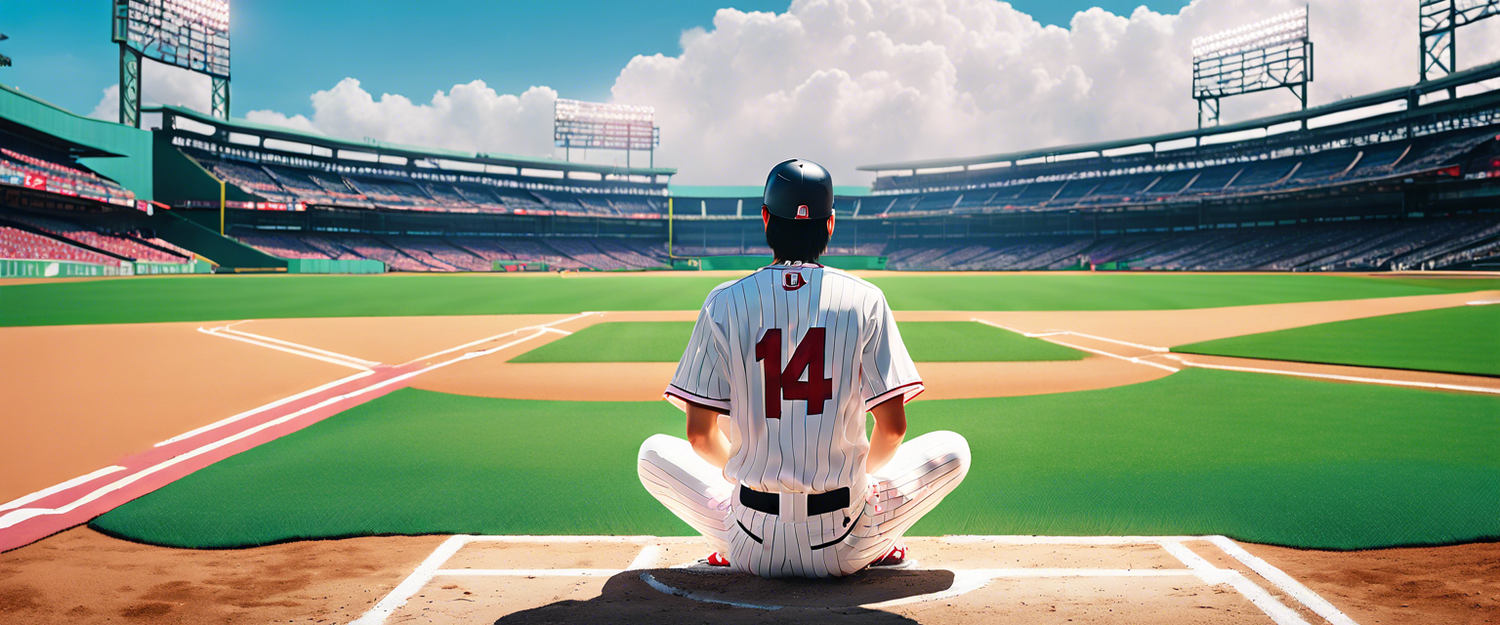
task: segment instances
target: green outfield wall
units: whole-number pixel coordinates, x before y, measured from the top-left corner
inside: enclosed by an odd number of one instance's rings
[[[287,259],[287,272],[294,274],[377,274],[386,272],[386,265],[382,261],[365,259],[351,260],[313,259]]]
[[[766,266],[772,263],[774,259],[769,256],[738,255],[734,256],[713,256],[697,258],[678,258],[673,260],[673,268],[680,270],[751,270]],[[820,263],[832,267],[845,270],[880,270],[885,268],[887,258],[883,256],[829,256],[818,259]]]
[[[0,278],[99,277],[110,276],[155,275],[202,273],[211,273],[211,264],[198,260],[187,263],[124,262],[117,264],[104,264],[69,261],[0,259]]]

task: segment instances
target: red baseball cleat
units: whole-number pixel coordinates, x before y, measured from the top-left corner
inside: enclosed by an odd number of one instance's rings
[[[726,567],[729,566],[728,560],[722,556],[717,551],[708,556],[708,558],[704,561],[710,566]]]
[[[884,556],[872,562],[869,566],[874,567],[888,567],[902,565],[906,560],[907,550],[905,546],[899,544],[893,546],[891,550]]]

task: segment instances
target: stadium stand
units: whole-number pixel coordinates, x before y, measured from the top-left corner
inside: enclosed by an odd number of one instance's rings
[[[1214,230],[1178,233],[1130,234],[1096,237],[1009,237],[982,241],[893,243],[887,250],[889,268],[901,270],[1033,270],[1086,268],[1115,263],[1131,269],[1210,271],[1258,270],[1306,271],[1412,269],[1466,261],[1495,254],[1500,248],[1500,220],[1455,219],[1411,222],[1394,221],[1346,224],[1322,224],[1236,230]]]
[[[27,260],[59,260],[103,264],[118,263],[118,260],[44,236],[0,225],[0,258]]]

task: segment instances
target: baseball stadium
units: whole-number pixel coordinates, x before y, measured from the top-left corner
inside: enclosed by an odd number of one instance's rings
[[[73,112],[5,82],[9,56],[0,61],[0,424],[0,623],[752,623],[1118,623],[1330,625],[1500,622],[1500,57],[1456,59],[1467,25],[1500,13],[1497,0],[1393,0],[1421,41],[1420,72],[1402,86],[1310,105],[1315,4],[1193,40],[1194,129],[909,161],[867,154],[860,184],[837,180],[823,264],[880,290],[926,391],[906,405],[906,441],[940,430],[961,433],[973,455],[963,481],[905,533],[902,563],[829,579],[763,578],[713,567],[709,541],[644,488],[636,457],[654,435],[684,436],[685,408],[663,400],[713,290],[772,266],[769,161],[735,185],[682,185],[694,162],[669,163],[651,106],[557,99],[551,127],[560,155],[527,155],[344,137],[230,115],[230,0],[111,0],[112,45],[119,47],[118,119]],[[146,62],[200,74],[212,92],[209,110],[142,100]],[[1277,114],[1221,123],[1221,98],[1288,90],[1301,101]],[[620,152],[625,164],[571,158],[588,150]]]

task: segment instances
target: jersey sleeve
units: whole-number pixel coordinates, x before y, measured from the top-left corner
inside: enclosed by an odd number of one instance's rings
[[[892,312],[885,299],[881,297],[871,319],[871,335],[862,348],[861,360],[862,380],[862,394],[865,411],[900,396],[904,402],[908,402],[926,389],[902,340]]]
[[[717,330],[711,311],[712,296],[709,302],[701,311],[688,344],[669,385],[663,394],[666,399],[685,411],[688,404],[696,405],[724,414],[730,413],[730,390],[726,368],[722,356],[722,335]]]

